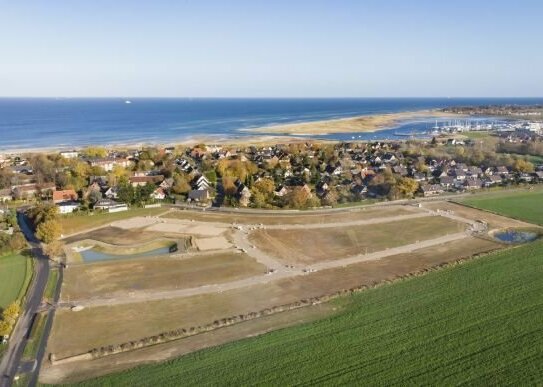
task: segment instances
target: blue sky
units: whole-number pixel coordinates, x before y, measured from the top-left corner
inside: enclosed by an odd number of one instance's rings
[[[23,1],[0,1],[0,96],[85,96],[276,97],[542,96],[543,74],[542,32],[540,19],[543,14],[542,1],[364,1],[281,1],[167,1],[81,0]]]

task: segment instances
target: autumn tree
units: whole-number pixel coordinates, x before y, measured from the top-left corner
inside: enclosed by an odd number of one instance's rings
[[[534,172],[534,166],[532,163],[522,159],[518,159],[514,161],[513,165],[513,169],[518,172],[523,173],[530,173]]]
[[[191,189],[188,178],[185,174],[178,174],[174,176],[174,184],[172,188],[173,192],[177,194],[187,194]]]
[[[418,189],[419,185],[419,183],[415,180],[411,178],[407,177],[402,177],[397,180],[396,184],[396,188],[399,194],[403,197],[413,197],[413,196]]]
[[[62,232],[60,223],[56,220],[51,219],[41,223],[37,226],[36,231],[36,236],[44,243],[48,244],[60,238]]]
[[[51,259],[57,257],[62,254],[63,249],[64,245],[63,243],[57,240],[55,240],[45,245],[43,249],[44,253]]]

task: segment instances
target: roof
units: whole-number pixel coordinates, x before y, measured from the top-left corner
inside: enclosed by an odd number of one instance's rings
[[[59,191],[54,191],[53,194],[53,201],[71,201],[79,199],[77,193],[73,190],[63,190]]]
[[[204,200],[209,198],[209,194],[208,190],[191,190],[189,193],[188,198],[194,200]]]

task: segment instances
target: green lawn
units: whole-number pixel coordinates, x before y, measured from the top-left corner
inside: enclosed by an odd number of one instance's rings
[[[461,265],[387,285],[336,301],[349,304],[341,314],[317,322],[280,330],[264,335],[197,352],[159,365],[149,365],[89,381],[82,385],[129,385],[134,386],[157,385],[163,386],[174,385],[194,386],[205,385],[340,385],[359,384],[382,385],[456,385],[460,384],[483,385],[535,385],[543,381],[543,280],[543,240],[517,248],[506,250]]]
[[[505,192],[495,195],[491,194],[487,196],[483,196],[462,201],[464,203],[471,206],[483,209],[502,214],[506,216],[522,220],[536,224],[543,225],[543,191],[539,190],[530,192],[517,192],[509,193]]]
[[[4,308],[17,299],[22,297],[29,283],[32,274],[31,259],[20,255],[8,255],[0,257],[0,308]]]
[[[62,226],[63,234],[67,235],[87,229],[93,228],[106,225],[112,222],[138,216],[156,216],[167,211],[165,208],[151,208],[147,209],[141,208],[136,208],[127,211],[114,213],[97,213],[90,215],[69,215],[60,217],[60,222]]]

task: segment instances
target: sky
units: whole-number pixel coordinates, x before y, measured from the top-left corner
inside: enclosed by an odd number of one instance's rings
[[[0,96],[67,97],[426,97],[543,97],[542,1],[489,1],[361,0],[357,1],[337,0],[167,1],[44,0],[0,1]]]

